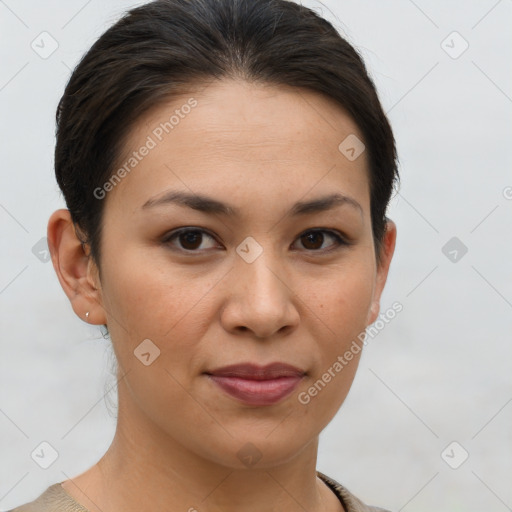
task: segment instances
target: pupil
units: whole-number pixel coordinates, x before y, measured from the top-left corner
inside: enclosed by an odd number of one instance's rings
[[[309,242],[312,242],[313,245],[315,245],[315,239],[320,242],[320,247],[322,244],[323,238],[323,234],[318,232],[312,232],[304,236],[305,240],[306,238],[306,242],[304,245],[309,248],[318,248],[316,247],[308,247]]]
[[[200,244],[201,240],[201,235],[199,232],[195,231],[190,231],[181,235],[182,245],[187,249],[193,249],[197,248]]]

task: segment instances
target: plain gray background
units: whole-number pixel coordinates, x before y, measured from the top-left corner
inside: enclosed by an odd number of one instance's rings
[[[402,184],[387,214],[398,224],[398,241],[380,311],[399,301],[404,309],[366,346],[354,384],[343,407],[321,436],[318,469],[341,482],[365,501],[397,511],[463,510],[469,512],[512,510],[512,244],[512,159],[510,150],[512,131],[512,1],[329,0],[304,2],[329,19],[363,55],[396,135]],[[72,69],[91,44],[135,2],[88,0],[52,1],[0,0],[0,50],[1,158],[0,219],[2,238],[0,289],[1,346],[0,371],[0,510],[6,510],[37,497],[49,485],[75,476],[92,466],[106,451],[114,434],[115,419],[106,404],[115,400],[114,379],[110,373],[111,351],[98,328],[87,325],[75,316],[43,251],[48,215],[64,205],[53,175],[54,119],[56,106]],[[58,459],[47,469],[40,468],[30,455],[45,440],[58,451]],[[44,37],[48,52],[54,39],[59,47],[45,59],[31,48]]]

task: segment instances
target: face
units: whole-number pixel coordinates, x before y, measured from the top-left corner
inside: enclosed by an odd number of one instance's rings
[[[304,90],[224,80],[159,107],[140,119],[127,140],[120,179],[106,186],[101,265],[100,300],[126,387],[120,400],[163,434],[199,456],[232,467],[243,467],[239,451],[254,449],[262,455],[261,468],[288,460],[314,439],[335,415],[349,391],[361,353],[352,344],[375,318],[387,268],[377,267],[371,229],[368,162],[364,151],[357,159],[349,159],[337,148],[347,136],[364,137],[344,110],[324,97]],[[283,376],[259,383],[210,377],[217,368],[246,362],[261,366],[276,362],[285,363],[302,371],[299,377]],[[235,386],[235,394],[224,391],[227,380]],[[350,361],[343,355],[351,351]]]

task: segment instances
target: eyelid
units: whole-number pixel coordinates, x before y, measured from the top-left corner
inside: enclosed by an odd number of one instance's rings
[[[167,233],[163,237],[161,241],[164,244],[170,245],[169,242],[173,239],[179,237],[182,233],[193,232],[198,232],[204,235],[207,235],[218,243],[217,237],[207,229],[198,227],[190,226],[183,226],[185,227],[178,228]],[[173,248],[180,252],[184,253],[191,254],[195,253],[200,254],[205,251],[195,250],[189,250],[178,248]]]
[[[314,232],[326,233],[335,239],[336,243],[334,248],[319,250],[305,250],[305,252],[310,253],[326,254],[346,246],[353,245],[349,238],[339,231],[335,229],[318,227],[319,228],[313,228],[307,229],[301,233],[297,236],[296,240],[300,239],[303,236],[308,233],[316,233]]]
[[[334,248],[313,250],[304,249],[301,251],[312,254],[326,254],[353,244],[349,237],[348,237],[336,229],[320,227],[313,228],[308,228],[297,235],[292,245],[303,236],[309,233],[316,233],[314,232],[326,233],[336,240]],[[184,254],[191,254],[200,255],[212,249],[200,250],[190,250],[172,247],[169,242],[183,233],[190,232],[198,232],[208,236],[219,243],[217,237],[207,229],[193,226],[185,226],[171,231],[165,234],[161,240],[163,244],[170,246],[172,250],[175,250]]]

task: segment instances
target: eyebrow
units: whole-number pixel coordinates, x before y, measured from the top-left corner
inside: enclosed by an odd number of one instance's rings
[[[218,214],[232,217],[240,216],[240,210],[236,208],[210,197],[204,195],[180,191],[168,191],[163,194],[149,199],[142,205],[142,209],[146,209],[169,204],[175,204],[186,207],[209,214]],[[359,202],[349,196],[339,193],[335,193],[326,196],[317,198],[309,201],[301,201],[294,204],[289,211],[287,215],[297,216],[321,212],[329,210],[342,205],[348,205],[358,210],[363,218],[364,216],[363,210]]]

